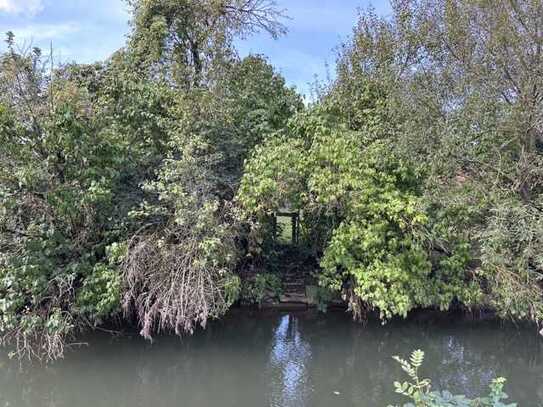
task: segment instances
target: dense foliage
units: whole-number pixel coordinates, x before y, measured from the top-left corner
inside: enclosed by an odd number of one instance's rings
[[[482,288],[484,296],[478,303],[498,310],[502,315],[540,320],[542,315],[540,237],[542,133],[541,60],[543,5],[538,1],[475,1],[430,0],[426,1],[394,2],[394,18],[385,21],[370,12],[361,15],[351,43],[344,45],[339,61],[338,79],[331,92],[333,98],[340,101],[350,126],[359,127],[366,102],[355,85],[361,81],[379,89],[385,96],[384,111],[389,123],[396,128],[393,149],[425,175],[422,185],[424,202],[431,222],[430,236],[439,252],[449,253],[452,247],[461,245],[469,261],[466,270]]]
[[[433,306],[445,309],[452,305],[495,309],[503,316],[530,318],[539,322],[543,314],[541,240],[542,97],[541,92],[543,4],[538,1],[498,1],[423,0],[393,2],[393,17],[383,19],[370,10],[361,12],[351,40],[339,49],[337,78],[320,92],[321,97],[310,111],[291,120],[290,128],[257,150],[247,166],[239,200],[246,211],[263,219],[282,206],[293,207],[303,215],[308,245],[315,247],[323,269],[319,276],[321,284],[341,291],[350,298],[355,311],[376,307],[383,318],[406,314],[412,307]]]
[[[406,316],[408,311],[416,307],[437,306],[446,310],[455,298],[466,304],[475,302],[479,293],[478,287],[465,276],[466,256],[461,248],[456,248],[445,256],[440,257],[432,265],[425,231],[429,224],[428,215],[423,204],[421,177],[414,168],[394,153],[389,143],[380,133],[385,130],[378,117],[372,117],[371,126],[359,131],[350,130],[325,108],[316,108],[304,115],[300,115],[291,121],[287,130],[259,146],[247,165],[239,195],[241,205],[265,223],[269,215],[285,207],[302,213],[302,234],[317,256],[321,256],[320,284],[337,291],[343,290],[348,297],[355,316],[362,317],[368,308],[378,309],[383,319],[397,315]]]
[[[13,345],[17,355],[54,359],[62,355],[66,343],[80,330],[111,322],[113,318],[135,315],[146,338],[158,330],[192,331],[195,324],[205,325],[208,318],[221,316],[236,299],[242,287],[235,273],[242,232],[231,200],[235,193],[246,153],[269,133],[283,127],[290,116],[302,107],[300,98],[261,56],[237,57],[231,43],[236,36],[264,28],[277,36],[283,29],[276,19],[280,14],[271,3],[259,1],[221,3],[144,1],[130,3],[134,11],[133,32],[127,47],[102,64],[58,66],[38,49],[18,49],[12,34],[8,34],[8,49],[1,59],[0,136],[0,277],[2,342]],[[166,37],[176,42],[173,61],[168,56],[171,49]],[[205,15],[216,20],[211,26],[201,24]],[[149,30],[162,37],[155,42],[149,40]],[[182,58],[182,52],[191,53],[192,59]],[[141,47],[154,47],[151,53]]]
[[[0,280],[3,340],[17,342],[17,352],[23,353],[44,351],[53,357],[62,354],[63,336],[71,332],[78,323],[75,319],[80,318],[94,324],[116,313],[119,308],[119,274],[114,271],[118,253],[113,245],[117,233],[120,208],[115,205],[117,191],[122,187],[123,146],[115,135],[100,127],[92,113],[90,95],[70,80],[68,71],[55,73],[55,82],[41,67],[41,54],[36,49],[27,55],[16,54],[12,40],[8,38],[9,51],[2,57],[1,137],[3,146],[0,163],[1,185],[0,216],[1,276]],[[37,350],[31,345],[38,342]]]
[[[128,0],[132,12],[131,33],[125,47],[101,64],[58,66],[38,49],[19,49],[11,33],[0,62],[0,337],[18,356],[61,357],[66,344],[82,330],[121,322],[137,324],[146,338],[162,331],[188,333],[225,313],[237,300],[259,304],[267,297],[277,298],[282,292],[281,279],[275,273],[296,249],[307,259],[326,299],[341,293],[358,319],[375,310],[383,320],[406,315],[415,308],[491,308],[504,316],[541,321],[543,317],[543,107],[543,4],[539,1],[393,0],[393,16],[383,19],[370,10],[361,12],[351,39],[339,48],[336,79],[321,87],[318,99],[307,105],[262,56],[238,57],[234,41],[261,30],[275,37],[284,34],[281,11],[269,0]],[[284,211],[296,213],[301,221],[298,246],[284,250],[276,237],[275,215]]]

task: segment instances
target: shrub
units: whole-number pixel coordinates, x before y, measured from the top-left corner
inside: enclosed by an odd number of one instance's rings
[[[253,304],[261,305],[266,298],[277,298],[283,293],[281,279],[275,274],[268,273],[266,274],[256,274],[255,279],[244,282],[241,295],[243,300]]]
[[[508,404],[503,403],[508,397],[503,390],[505,382],[505,378],[498,378],[493,380],[490,386],[490,392],[488,396],[474,399],[469,399],[463,395],[454,395],[447,391],[432,391],[430,378],[421,379],[419,376],[419,371],[424,359],[424,352],[420,350],[413,351],[408,361],[395,355],[394,359],[399,362],[404,372],[409,376],[410,380],[402,383],[398,382],[394,382],[396,392],[408,398],[411,402],[403,405],[406,407],[516,407],[516,403]]]

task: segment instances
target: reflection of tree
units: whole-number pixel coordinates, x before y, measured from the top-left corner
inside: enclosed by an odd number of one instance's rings
[[[543,342],[532,329],[522,329],[483,322],[464,323],[442,320],[421,323],[414,321],[398,321],[383,326],[371,323],[365,327],[352,322],[348,314],[338,313],[318,314],[264,315],[260,313],[254,316],[240,311],[210,325],[207,330],[181,340],[173,337],[161,337],[152,345],[137,338],[113,341],[105,336],[89,338],[90,346],[68,354],[66,359],[47,367],[34,366],[23,370],[4,356],[0,356],[0,406],[103,407],[153,407],[222,405],[226,407],[283,406],[339,407],[348,406],[383,406],[396,401],[391,382],[402,377],[399,367],[390,357],[395,354],[406,355],[419,347],[427,352],[422,374],[432,378],[435,387],[471,394],[481,393],[492,377],[498,375],[508,377],[507,392],[522,406],[536,405],[543,400]]]
[[[115,406],[124,407],[195,406],[219,405],[228,406],[231,399],[232,406],[261,405],[265,402],[262,392],[266,379],[262,371],[268,359],[265,350],[269,348],[273,332],[279,321],[274,317],[251,318],[243,314],[229,316],[223,320],[210,324],[206,330],[181,340],[175,337],[161,337],[152,345],[138,338],[112,341],[107,337],[89,338],[90,346],[68,354],[66,358],[48,367],[32,366],[19,373],[18,365],[5,360],[5,368],[0,371],[0,392],[12,406],[25,406],[108,407]]]
[[[310,362],[311,356],[311,347],[302,337],[298,329],[298,319],[290,315],[285,315],[281,318],[281,322],[274,332],[274,337],[270,353],[268,370],[269,372],[269,404],[273,406],[281,406],[288,407],[303,406],[307,405],[307,399],[310,389],[308,382],[307,367]]]
[[[459,393],[480,394],[494,376],[506,376],[509,380],[506,391],[521,405],[532,405],[538,401],[543,402],[541,395],[536,393],[543,380],[542,342],[533,329],[518,329],[514,327],[479,321],[469,323],[456,320],[441,319],[419,323],[415,321],[398,321],[382,326],[376,324],[365,327],[349,322],[346,316],[330,315],[300,323],[299,328],[302,335],[311,345],[312,360],[308,374],[313,381],[318,380],[320,388],[328,388],[323,394],[315,394],[312,405],[325,406],[324,398],[332,405],[332,399],[326,397],[335,389],[340,390],[344,396],[349,398],[349,405],[366,406],[386,405],[395,400],[392,388],[392,381],[402,377],[399,368],[391,358],[392,354],[407,355],[413,350],[420,348],[426,351],[426,361],[422,373],[431,377],[436,388],[449,389]]]

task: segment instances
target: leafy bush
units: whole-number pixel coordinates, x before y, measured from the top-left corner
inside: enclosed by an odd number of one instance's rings
[[[543,21],[543,1],[512,2],[507,0],[475,1],[428,0],[394,2],[391,16],[380,16],[370,9],[361,12],[352,38],[342,46],[337,66],[337,77],[323,99],[337,105],[337,114],[350,129],[361,130],[373,125],[376,110],[382,118],[377,127],[388,129],[383,134],[390,141],[390,148],[406,163],[424,174],[420,181],[420,199],[428,210],[427,235],[436,255],[448,254],[462,244],[460,251],[469,258],[453,273],[468,281],[476,280],[482,288],[480,294],[471,296],[477,306],[494,308],[503,316],[541,321],[543,317],[543,299],[541,282],[543,278],[541,216],[543,209],[543,132],[541,124],[543,99],[532,90],[543,86],[543,77],[538,70],[543,64],[543,54],[531,52],[543,46],[543,37],[537,34],[537,28]],[[438,274],[442,267],[434,267]]]
[[[126,246],[115,243],[106,248],[108,263],[97,263],[83,282],[81,287],[76,296],[76,305],[79,313],[83,316],[91,317],[94,325],[99,325],[106,319],[118,314],[121,309],[121,276],[119,272],[119,266],[126,253]]]
[[[254,279],[250,279],[243,282],[241,293],[241,299],[250,303],[261,305],[266,298],[277,299],[283,292],[281,280],[277,275],[269,273],[263,274],[259,274],[254,275]]]
[[[404,407],[516,407],[516,403],[508,404],[503,403],[509,397],[503,391],[506,380],[502,378],[498,378],[493,380],[490,386],[490,392],[488,396],[474,399],[469,399],[463,395],[453,395],[447,391],[431,391],[431,381],[428,379],[421,379],[419,376],[419,371],[424,359],[424,352],[420,350],[413,351],[408,361],[395,355],[394,359],[400,363],[402,369],[409,377],[411,381],[399,382],[394,382],[395,391],[411,400],[411,402],[404,404]]]
[[[328,308],[329,303],[337,297],[340,297],[337,295],[337,291],[334,291],[327,287],[321,286],[306,286],[306,295],[310,303],[316,305],[317,309],[322,312],[326,312]]]
[[[122,185],[121,176],[126,151],[115,133],[105,131],[91,110],[92,98],[86,89],[77,85],[67,72],[44,70],[45,61],[38,48],[29,53],[18,53],[9,35],[7,52],[0,57],[0,140],[2,147],[0,155],[0,342],[14,344],[16,355],[54,359],[62,355],[67,340],[79,330],[99,322],[118,308],[119,282],[116,266],[107,263],[106,247],[114,241],[124,218],[114,201]]]
[[[435,306],[446,310],[455,298],[468,304],[477,296],[478,286],[465,278],[463,271],[465,264],[455,249],[450,251],[441,262],[448,265],[435,272],[431,258],[431,249],[424,236],[429,220],[422,201],[419,176],[414,169],[393,153],[387,141],[380,139],[376,117],[373,130],[353,131],[334,121],[333,110],[320,107],[292,119],[286,134],[271,138],[256,149],[254,155],[247,163],[238,196],[238,200],[247,214],[264,222],[282,207],[287,206],[303,213],[302,226],[315,253],[322,253],[321,262],[322,271],[318,276],[321,286],[346,294],[356,318],[363,317],[367,308],[377,308],[384,320],[396,315],[405,316],[414,307]]]

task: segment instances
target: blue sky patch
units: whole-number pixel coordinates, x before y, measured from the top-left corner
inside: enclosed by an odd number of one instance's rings
[[[19,44],[30,46],[37,46],[47,49],[53,44],[55,59],[59,62],[76,62],[87,63],[106,59],[116,50],[124,45],[129,28],[128,24],[129,16],[125,2],[121,0],[0,0],[0,32],[14,31]],[[358,7],[364,8],[372,4],[379,14],[386,15],[390,13],[389,0],[277,0],[279,7],[285,10],[290,19],[284,21],[290,31],[286,36],[274,41],[263,33],[238,42],[237,46],[242,56],[252,52],[266,55],[271,63],[285,76],[289,84],[295,86],[302,93],[308,95],[315,78],[326,79],[327,75],[332,75],[334,70],[335,56],[334,48],[349,36],[356,21]]]

